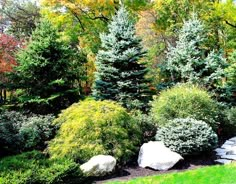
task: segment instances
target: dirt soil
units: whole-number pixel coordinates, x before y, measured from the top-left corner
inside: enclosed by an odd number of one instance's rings
[[[94,183],[98,184],[102,184],[107,182],[110,181],[122,181],[129,180],[134,178],[139,177],[154,175],[158,175],[166,173],[177,172],[181,172],[187,170],[195,169],[201,167],[212,165],[214,165],[214,156],[210,155],[204,155],[202,156],[197,156],[193,157],[185,158],[185,160],[181,161],[178,163],[171,169],[167,171],[158,171],[148,168],[140,168],[136,163],[126,167],[121,171],[118,174],[118,172],[108,177],[101,178],[96,180]]]

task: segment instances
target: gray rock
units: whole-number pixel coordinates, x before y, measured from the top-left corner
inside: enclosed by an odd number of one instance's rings
[[[172,151],[163,144],[162,142],[158,141],[151,141],[147,143],[144,143],[140,149],[138,160],[138,162],[139,166],[143,168],[148,167],[152,168],[156,170],[167,170],[171,168],[178,162],[183,159],[183,157],[177,153],[176,153]]]
[[[224,164],[228,164],[232,162],[231,160],[225,159],[218,159],[214,161],[217,163]]]
[[[218,148],[214,150],[215,152],[219,153],[223,152],[227,152],[227,150],[222,148]]]
[[[232,147],[232,145],[226,144],[224,144],[220,147],[228,150],[230,150]]]
[[[84,164],[80,166],[80,168],[85,175],[88,176],[104,176],[113,171],[115,167],[116,163],[116,159],[114,157],[107,155],[100,155],[92,157],[89,161]]]
[[[229,141],[232,141],[236,143],[236,137],[232,137],[234,138],[230,138]]]
[[[236,143],[233,141],[228,140],[223,144],[228,145],[234,145]]]
[[[217,151],[216,156],[222,156],[227,155],[227,152],[218,152]]]
[[[227,153],[227,154],[232,155],[236,155],[236,146],[232,147]]]
[[[223,159],[236,160],[236,155],[224,155],[220,157]]]

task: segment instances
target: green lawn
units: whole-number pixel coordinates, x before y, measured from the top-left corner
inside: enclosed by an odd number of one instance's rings
[[[117,181],[113,182],[109,182],[109,184],[120,184],[124,183],[131,184],[236,184],[236,164],[229,164],[231,165],[219,166],[220,165],[201,168],[195,170],[191,170],[183,172],[173,173],[160,175],[156,176],[152,176],[140,178],[137,178],[129,181],[123,182],[119,182]]]

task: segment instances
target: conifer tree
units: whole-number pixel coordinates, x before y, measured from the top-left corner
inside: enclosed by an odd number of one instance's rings
[[[54,112],[64,108],[74,102],[80,97],[81,89],[77,84],[83,79],[83,64],[85,61],[84,57],[76,51],[61,41],[57,30],[48,20],[42,20],[35,29],[29,42],[26,47],[17,54],[17,60],[18,66],[15,67],[12,76],[13,83],[18,88],[23,89],[23,93],[20,97],[23,103],[31,107],[31,110],[37,113],[43,113]]]
[[[182,29],[181,29],[175,46],[169,46],[167,54],[167,59],[166,63],[164,67],[166,71],[170,73],[172,82],[188,82],[197,83],[205,86],[209,88],[216,87],[221,80],[225,74],[224,69],[226,66],[226,62],[221,52],[212,50],[206,47],[207,38],[206,29],[200,20],[197,19],[195,15],[193,18],[185,22]]]
[[[139,60],[145,56],[145,51],[142,50],[141,41],[135,34],[135,30],[134,25],[129,18],[129,15],[126,9],[122,5],[113,18],[111,22],[108,26],[108,34],[101,34],[100,38],[101,38],[102,45],[97,55],[96,62],[96,67],[97,71],[95,75],[95,82],[93,92],[94,98],[103,100],[106,99],[114,100],[119,102],[129,109],[136,108],[142,108],[148,99],[148,93],[149,89],[147,84],[148,80],[144,78],[147,71],[148,71],[144,63]]]

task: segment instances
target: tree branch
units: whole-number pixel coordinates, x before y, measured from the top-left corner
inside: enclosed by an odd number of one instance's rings
[[[236,25],[231,24],[231,23],[226,20],[226,22],[225,20],[226,24],[234,28],[236,28]]]

